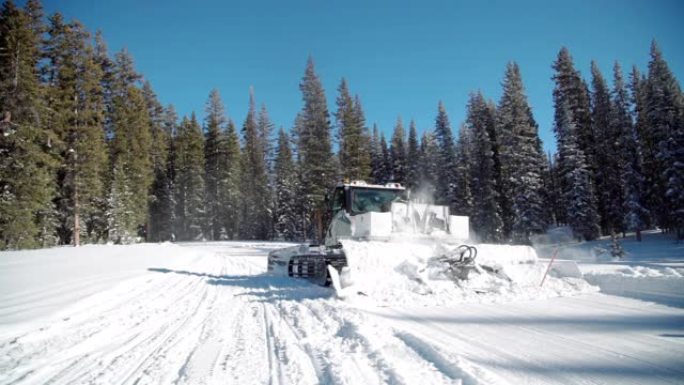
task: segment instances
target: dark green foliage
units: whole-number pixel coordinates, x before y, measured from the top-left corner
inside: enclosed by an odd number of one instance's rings
[[[222,231],[222,220],[221,203],[219,199],[219,181],[221,177],[222,167],[222,163],[221,140],[223,140],[222,132],[226,121],[224,107],[217,89],[211,90],[205,109],[205,144],[204,148],[205,162],[205,180],[207,215],[207,229],[206,234],[207,238],[213,240],[220,239]]]
[[[612,103],[608,87],[596,63],[592,61],[591,71],[592,75],[592,122],[596,145],[595,157],[597,164],[601,166],[596,168],[596,184],[598,203],[598,211],[601,218],[601,226],[603,234],[609,234],[615,231],[623,231],[622,209],[623,203],[623,184],[621,174],[621,156],[622,150],[619,139],[621,132],[619,124],[611,124]]]
[[[172,106],[168,110],[162,107],[153,91],[149,82],[145,82],[142,90],[146,103],[151,124],[151,135],[152,139],[151,156],[154,177],[150,193],[148,236],[148,241],[167,241],[173,239],[173,206],[172,179],[169,168],[172,136],[176,122],[176,116]]]
[[[578,238],[586,240],[594,240],[600,235],[599,220],[592,188],[590,172],[588,168],[586,158],[576,142],[575,128],[567,104],[563,104],[561,108],[562,114],[558,116],[557,126],[557,132],[562,132],[566,135],[563,146],[559,148],[559,160],[564,163],[567,171],[560,175],[562,185],[566,186],[562,193],[563,201],[567,211],[568,224]]]
[[[334,184],[337,178],[333,156],[331,140],[331,129],[327,104],[325,94],[320,80],[314,69],[313,59],[309,57],[304,76],[300,84],[300,88],[304,105],[297,118],[296,127],[298,155],[302,179],[302,199],[306,200],[304,207],[305,216],[310,225],[308,235],[313,238],[322,238],[322,223],[319,219],[325,209],[324,205],[325,195]]]
[[[449,171],[440,171],[444,166],[441,160],[438,164],[437,173],[439,179],[445,175],[450,176],[452,181],[450,184],[450,195],[453,199],[450,208],[452,215],[471,216],[473,211],[473,197],[471,189],[471,170],[473,163],[472,155],[473,147],[471,134],[466,126],[462,125],[459,131],[459,136],[455,148],[455,154],[453,162],[449,163],[453,168]],[[438,188],[435,199],[438,201],[440,197]],[[444,159],[444,153],[440,152],[440,160]],[[438,178],[437,187],[442,183]]]
[[[297,173],[291,150],[289,138],[283,129],[281,128],[278,134],[278,142],[274,167],[275,183],[274,182],[275,206],[275,238],[290,241],[298,239],[297,223],[298,219],[296,194],[299,190]]]
[[[391,174],[391,181],[398,183],[405,184],[407,163],[407,157],[405,139],[405,134],[401,118],[398,118],[393,133],[389,150],[390,154]]]
[[[497,126],[496,132],[499,145],[501,191],[504,197],[501,201],[504,224],[504,236],[517,242],[528,243],[530,235],[544,232],[547,224],[543,203],[544,188],[543,173],[545,166],[538,129],[526,97],[519,68],[516,62],[511,62],[507,66],[503,84],[503,93],[496,112]]]
[[[429,200],[431,203],[434,199],[434,194],[439,174],[440,162],[440,156],[439,145],[433,132],[427,131],[422,135],[420,144],[418,166],[419,173],[418,184],[418,189],[423,195],[421,198]]]
[[[387,153],[386,142],[380,139],[377,126],[374,123],[373,130],[373,134],[370,145],[371,149],[371,173],[370,178],[372,183],[379,184],[383,184],[389,179],[387,174],[386,159],[385,157]]]
[[[242,197],[240,237],[244,239],[267,239],[271,230],[270,219],[270,205],[271,201],[265,165],[265,159],[263,141],[258,127],[253,95],[250,95],[250,107],[242,129],[243,139],[243,146],[241,162],[240,190]]]
[[[495,170],[494,151],[494,143],[490,135],[495,125],[495,112],[487,103],[480,92],[470,95],[467,111],[466,126],[472,138],[471,143],[471,152],[472,162],[469,171],[470,186],[473,196],[473,204],[471,222],[471,226],[483,241],[490,242],[502,241],[503,235],[503,224],[501,217]]]
[[[612,201],[611,210],[620,211],[623,229],[639,232],[645,228],[648,218],[648,213],[643,205],[644,178],[642,172],[641,152],[639,148],[639,140],[636,133],[636,129],[629,114],[629,97],[623,80],[620,65],[616,62],[613,71],[613,94],[610,119],[611,130],[617,133],[620,152],[619,164],[620,168],[620,177],[622,184],[622,207],[617,206],[618,202]]]
[[[227,129],[223,135],[224,139],[220,140],[219,143],[221,158],[220,171],[218,183],[218,197],[220,204],[220,211],[223,222],[222,238],[233,239],[237,237],[240,224],[241,197],[240,190],[241,162],[241,157],[239,137],[233,121],[229,120],[227,125]]]
[[[13,2],[6,1],[0,11],[0,112],[2,119],[0,126],[0,249],[45,246],[54,244],[55,214],[52,202],[55,191],[55,181],[53,173],[55,163],[50,146],[55,139],[49,130],[45,129],[42,87],[39,83],[37,67],[40,56],[39,50],[41,25],[38,15],[40,9],[35,1],[26,5],[30,12],[17,8]]]
[[[352,99],[345,80],[343,78],[338,89],[339,94],[337,100],[337,111],[335,115],[338,129],[339,151],[338,155],[341,174],[342,178],[346,180],[366,180],[369,176],[371,172],[371,167],[370,140],[365,123],[365,119],[361,105],[358,97]]]
[[[467,184],[463,184],[465,175],[462,171],[460,175],[461,181],[460,186],[457,181],[457,167],[467,167],[467,164],[458,164],[456,163],[465,160],[467,146],[464,142],[461,146],[463,159],[456,159],[456,153],[454,150],[454,143],[451,126],[446,111],[441,100],[438,105],[438,112],[435,122],[435,128],[434,133],[438,146],[438,159],[439,164],[435,189],[435,199],[438,204],[445,204],[449,206],[453,212],[458,212],[462,213],[466,212],[469,205],[467,192],[463,190]]]
[[[566,207],[566,216],[557,218],[559,222],[569,224],[577,236],[589,240],[597,238],[600,232],[599,219],[596,206],[595,169],[591,165],[595,165],[594,146],[594,138],[591,129],[591,119],[588,92],[586,85],[574,67],[572,60],[567,49],[562,48],[556,61],[553,65],[555,86],[553,94],[554,98],[555,118],[554,130],[557,138],[559,157],[557,167],[562,201],[560,205]]]
[[[647,148],[644,152],[644,166],[646,174],[652,174],[649,202],[649,207],[661,227],[668,229],[678,229],[682,235],[684,231],[684,165],[684,121],[681,117],[684,113],[684,99],[679,84],[666,63],[655,41],[651,44],[651,59],[649,63],[648,76],[642,90],[644,104],[641,112],[646,120],[646,125],[643,134],[644,144]]]
[[[409,127],[409,133],[407,145],[406,180],[405,178],[406,187],[414,191],[419,185],[420,176],[419,171],[419,161],[420,149],[416,129],[415,121],[411,120]]]
[[[79,223],[79,236],[85,240],[97,241],[105,236],[104,217],[105,187],[107,172],[107,154],[104,135],[104,103],[101,84],[102,72],[95,60],[94,53],[88,42],[90,36],[79,22],[64,23],[61,15],[57,14],[50,18],[49,38],[46,43],[48,94],[51,127],[58,135],[56,150],[60,165],[57,176],[59,188],[56,202],[58,210],[60,244],[75,243],[75,222]]]
[[[193,113],[190,119],[184,117],[178,128],[178,132],[174,141],[175,163],[175,179],[174,184],[176,215],[176,236],[178,240],[198,240],[204,238],[203,231],[206,227],[205,191],[204,180],[204,139],[200,125]]]

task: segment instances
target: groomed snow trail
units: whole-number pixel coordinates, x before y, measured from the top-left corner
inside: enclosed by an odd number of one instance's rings
[[[635,300],[599,294],[518,302],[415,307],[406,305],[377,306],[371,298],[348,301],[334,299],[331,290],[304,281],[265,275],[266,253],[282,244],[234,242],[123,248],[115,249],[118,259],[126,252],[157,255],[116,271],[114,263],[105,283],[96,281],[103,271],[92,271],[49,286],[67,288],[68,307],[63,296],[40,287],[22,287],[15,293],[0,293],[0,384],[418,384],[489,384],[502,383],[555,384],[601,384],[684,383],[684,310]],[[29,305],[48,303],[64,303],[62,310],[33,319],[24,315],[38,314]],[[0,257],[0,280],[12,274],[20,278],[22,268],[4,268]],[[70,250],[58,249],[68,256]]]
[[[193,258],[181,270],[149,266],[146,274],[84,299],[34,328],[17,328],[15,324],[0,328],[0,384],[203,384],[224,383],[247,384],[369,384],[460,383],[480,384],[479,379],[461,370],[457,359],[445,360],[436,365],[383,326],[369,322],[358,312],[331,297],[331,291],[302,281],[265,275],[265,252],[271,245],[240,244],[222,247],[210,244],[190,246],[202,250],[201,257]]]

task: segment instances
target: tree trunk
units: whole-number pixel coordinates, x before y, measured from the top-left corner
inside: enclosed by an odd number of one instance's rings
[[[80,221],[79,204],[78,191],[78,187],[76,184],[74,194],[74,228],[73,233],[74,246],[76,247],[80,245]]]

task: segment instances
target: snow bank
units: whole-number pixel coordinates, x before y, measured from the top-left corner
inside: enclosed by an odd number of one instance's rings
[[[684,276],[678,271],[672,268],[653,268],[642,266],[626,266],[613,270],[596,270],[583,274],[587,281],[594,285],[599,286],[602,292],[609,294],[624,296],[684,307]]]
[[[465,302],[494,302],[573,295],[598,290],[581,279],[548,277],[543,287],[539,287],[547,265],[539,264],[534,249],[526,246],[494,245],[477,245],[478,253],[476,260],[479,265],[489,267],[490,273],[481,269],[469,271],[467,280],[458,279],[445,263],[439,261],[439,257],[456,247],[438,243],[409,239],[389,242],[342,241],[348,262],[348,275],[346,294],[363,293],[375,301],[388,305],[410,303],[428,305],[438,305]]]

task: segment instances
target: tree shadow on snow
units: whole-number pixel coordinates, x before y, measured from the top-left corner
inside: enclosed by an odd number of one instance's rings
[[[488,315],[481,316],[465,314],[448,315],[426,315],[390,314],[378,313],[381,317],[394,319],[469,326],[474,325],[529,326],[543,328],[570,328],[574,330],[611,333],[622,333],[626,331],[652,331],[660,333],[667,331],[674,331],[670,336],[681,335],[678,333],[684,331],[684,315],[670,314],[628,315],[629,314],[612,315],[562,316],[536,316],[532,317],[518,316],[498,316],[492,317]]]
[[[241,292],[236,293],[235,296],[240,297],[253,297],[255,301],[264,302],[269,302],[283,300],[292,300],[296,301],[308,299],[329,298],[335,293],[332,289],[319,286],[302,279],[265,274],[249,275],[220,275],[182,270],[176,270],[164,268],[148,268],[148,271],[169,274],[169,273],[183,275],[206,278],[206,283],[210,285],[233,287],[240,289],[248,289]]]
[[[516,373],[521,372],[545,376],[556,379],[575,379],[580,378],[597,380],[598,383],[623,383],[627,380],[639,383],[679,383],[684,373],[680,368],[681,364],[674,358],[662,362],[658,362],[657,366],[647,362],[628,360],[624,362],[603,362],[589,356],[575,363],[564,363],[556,361],[526,361],[522,359],[515,359],[510,362],[503,362],[496,360],[477,358],[468,358],[472,363],[486,367],[495,367],[499,370],[504,370]]]

